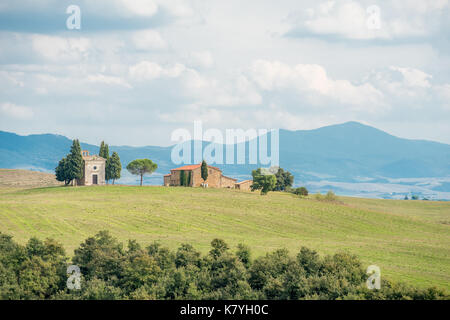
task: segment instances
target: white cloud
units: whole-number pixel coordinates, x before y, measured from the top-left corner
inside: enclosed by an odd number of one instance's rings
[[[120,6],[124,8],[127,12],[133,15],[141,16],[150,17],[156,14],[158,10],[158,6],[157,5],[154,1],[150,0],[116,0]]]
[[[450,111],[450,84],[446,84],[442,85],[436,86],[435,90],[437,94],[437,96],[440,101],[442,108],[447,110]]]
[[[335,36],[340,38],[358,40],[381,39],[389,40],[412,37],[424,37],[439,31],[441,20],[449,17],[442,17],[441,13],[448,8],[448,0],[425,1],[419,0],[398,0],[376,4],[379,13],[370,10],[368,5],[364,6],[361,2],[350,0],[331,0],[333,1],[320,2],[314,6],[290,15],[289,19],[293,26],[294,35],[297,31],[302,35],[307,34],[327,36]]]
[[[199,116],[217,125],[244,127],[281,127],[291,129],[304,129],[351,120],[364,121],[406,137],[432,138],[448,142],[448,126],[450,91],[447,69],[450,63],[446,41],[440,41],[448,32],[439,22],[448,16],[448,1],[427,1],[417,0],[380,2],[360,1],[302,1],[301,5],[294,1],[275,2],[260,0],[257,4],[239,1],[165,0],[127,3],[117,0],[81,1],[82,17],[92,17],[91,25],[82,22],[82,32],[66,31],[62,20],[61,30],[33,30],[28,26],[0,32],[0,94],[3,100],[31,106],[35,112],[32,122],[16,121],[2,110],[2,130],[18,131],[51,132],[96,137],[99,133],[125,144],[132,140],[139,144],[158,144],[166,142],[170,126],[192,120]],[[56,12],[56,0],[44,4],[28,1],[26,5],[17,1],[8,3],[26,15]],[[367,14],[365,4],[380,5],[382,29],[369,31],[366,25]],[[293,26],[307,38],[295,39],[282,36]],[[305,15],[293,16],[295,22],[284,20],[295,8],[301,8]],[[428,42],[404,41],[407,37],[425,35]],[[67,116],[71,108],[86,108],[74,116]],[[159,135],[141,133],[157,126]],[[90,110],[103,114],[103,117],[92,117]],[[125,108],[133,110],[133,117],[128,116]],[[127,135],[118,135],[119,130],[127,130]],[[354,41],[384,39],[388,41]]]
[[[129,83],[122,79],[118,77],[110,76],[106,76],[102,74],[97,74],[93,75],[89,75],[87,78],[87,81],[93,83],[101,83],[109,85],[115,85],[122,86],[128,88],[132,88],[132,87]]]
[[[269,91],[288,89],[292,89],[308,98],[313,103],[322,103],[327,101],[317,101],[317,97],[327,98],[339,103],[352,105],[357,108],[365,108],[366,110],[375,111],[370,108],[382,106],[382,93],[375,88],[369,83],[364,83],[359,85],[355,85],[346,80],[335,80],[328,77],[326,71],[322,66],[311,64],[299,64],[292,66],[276,61],[258,60],[253,63],[251,70],[253,80],[263,89]]]
[[[241,74],[231,79],[224,80],[213,77],[209,77],[201,74],[193,69],[189,69],[183,76],[183,86],[185,96],[190,97],[195,99],[197,105],[206,106],[222,106],[229,107],[233,106],[258,105],[262,103],[262,98],[255,86],[249,81],[247,77]]]
[[[22,120],[31,118],[34,114],[31,108],[14,104],[12,103],[7,102],[2,104],[1,105],[0,109],[3,114],[10,117]]]
[[[152,80],[163,77],[176,78],[180,76],[182,72],[186,71],[186,67],[182,64],[177,63],[171,67],[164,67],[155,62],[147,61],[142,61],[139,63],[129,67],[129,75],[132,80],[141,81],[148,80]]]
[[[73,60],[81,60],[88,57],[89,50],[91,46],[90,39],[83,37],[76,38],[68,37],[65,38],[61,37],[36,34],[31,36],[32,46],[35,52],[36,52],[45,58],[56,61],[63,61],[68,59]]]
[[[19,79],[21,78],[25,75],[24,74],[23,72],[12,72],[0,71],[0,79],[5,79],[8,83],[14,85],[12,86],[24,87],[24,82],[21,80]]]
[[[159,32],[149,29],[144,30],[140,30],[133,33],[131,37],[133,43],[136,48],[141,50],[163,49],[167,47],[166,41],[162,38]]]
[[[403,76],[405,85],[412,87],[420,87],[427,88],[431,87],[429,80],[433,77],[432,76],[420,70],[412,68],[403,68],[399,67],[391,66],[391,70],[397,71],[401,73]]]
[[[205,68],[209,68],[213,66],[214,62],[213,56],[212,55],[210,51],[194,51],[196,52],[191,52],[189,55],[188,60],[191,65],[195,67]]]

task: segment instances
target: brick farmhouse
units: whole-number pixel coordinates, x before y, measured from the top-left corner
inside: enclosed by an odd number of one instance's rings
[[[197,187],[204,186],[216,188],[228,188],[249,191],[253,180],[246,180],[238,183],[237,180],[223,175],[221,170],[216,167],[208,165],[208,177],[206,181],[203,181],[201,174],[201,164],[195,164],[193,165],[186,165],[175,169],[171,169],[171,173],[164,176],[164,186],[180,186],[181,184],[180,178],[183,171],[188,185],[189,187]]]

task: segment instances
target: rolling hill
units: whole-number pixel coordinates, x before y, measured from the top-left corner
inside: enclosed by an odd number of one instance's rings
[[[412,193],[435,199],[450,199],[450,145],[428,141],[402,139],[372,127],[355,122],[348,122],[343,124],[328,126],[313,130],[302,130],[296,131],[280,130],[280,166],[294,173],[296,185],[305,185],[313,191],[325,191],[332,188],[340,194],[400,198]],[[23,136],[0,131],[0,168],[20,168],[47,171],[53,171],[59,160],[68,153],[71,142],[68,138],[58,135],[47,134]],[[150,158],[158,164],[158,170],[146,182],[152,184],[162,184],[162,176],[178,165],[171,163],[171,147],[148,146],[144,147],[110,146],[110,152],[117,151],[121,158],[123,167],[132,160],[138,158]],[[247,179],[258,165],[218,165],[226,174],[239,179]],[[124,171],[124,175],[120,182],[134,184],[136,180]],[[98,154],[98,146],[82,143],[82,148]]]
[[[244,192],[233,190],[173,187],[99,186],[95,187],[55,187],[24,189],[0,187],[0,232],[12,235],[17,242],[24,243],[33,236],[43,239],[50,237],[64,244],[68,255],[85,239],[101,230],[108,230],[122,241],[134,238],[144,245],[157,241],[173,249],[186,242],[204,252],[208,251],[211,240],[217,237],[225,240],[234,250],[238,243],[245,243],[253,249],[253,258],[282,247],[294,254],[303,246],[316,250],[321,254],[332,254],[343,250],[358,255],[365,266],[375,264],[381,268],[382,277],[407,283],[419,287],[436,286],[450,290],[450,202],[385,200],[342,197],[336,202],[323,202],[311,197],[302,199],[292,194],[275,192],[260,197],[259,193]]]

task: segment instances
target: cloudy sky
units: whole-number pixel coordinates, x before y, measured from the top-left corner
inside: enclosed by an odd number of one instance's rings
[[[64,1],[60,0],[1,0],[0,8],[0,130],[22,133],[55,133],[97,144],[103,139],[112,145],[170,145],[170,133],[177,128],[192,129],[194,120],[202,120],[205,128],[261,128],[308,129],[348,121],[360,121],[404,138],[418,138],[450,143],[450,0],[335,1],[263,0],[133,0]],[[81,30],[69,30],[66,25],[68,5],[78,5],[81,11]]]

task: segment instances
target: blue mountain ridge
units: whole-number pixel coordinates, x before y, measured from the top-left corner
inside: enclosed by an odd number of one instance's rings
[[[303,185],[312,182],[327,181],[332,185],[322,184],[326,188],[333,186],[333,182],[352,183],[370,182],[375,183],[392,183],[391,180],[412,179],[431,179],[438,178],[444,180],[439,183],[434,183],[434,188],[440,192],[450,192],[450,145],[430,141],[405,139],[396,137],[373,127],[356,122],[345,123],[323,127],[317,129],[292,131],[279,129],[279,150],[280,166],[295,174],[295,185]],[[52,172],[60,159],[68,153],[72,141],[65,136],[50,134],[38,134],[23,136],[8,132],[0,131],[0,168],[21,168]],[[171,162],[172,147],[145,146],[141,147],[119,146],[109,146],[110,152],[117,151],[124,167],[131,161],[138,158],[149,158],[158,164],[158,170],[147,181],[153,184],[162,184],[162,176],[178,165]],[[258,168],[260,164],[229,165],[225,164],[212,164],[221,168],[225,174],[240,179],[250,178],[251,170]],[[99,146],[81,143],[83,149],[97,155]],[[129,176],[124,169],[121,183],[134,183],[135,179]],[[246,159],[248,160],[248,142],[246,142]],[[203,142],[204,147],[210,142]],[[349,193],[357,193],[357,189]]]

